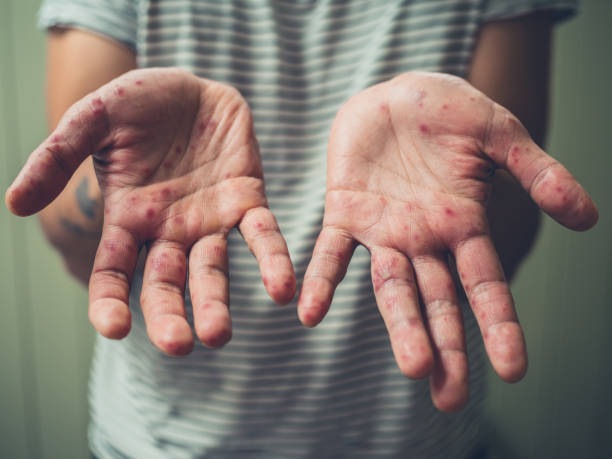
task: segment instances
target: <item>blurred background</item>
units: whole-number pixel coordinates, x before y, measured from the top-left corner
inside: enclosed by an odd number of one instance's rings
[[[612,458],[612,386],[612,301],[612,88],[612,37],[609,31],[612,20],[612,0],[583,0],[581,15],[556,29],[553,69],[552,104],[548,151],[562,161],[587,188],[599,206],[601,217],[596,229],[583,234],[566,231],[546,217],[537,245],[512,286],[528,343],[530,369],[524,381],[513,385],[503,384],[489,371],[488,433],[493,458]],[[47,246],[34,218],[20,219],[11,216],[2,205],[0,209],[0,458],[89,458],[86,439],[87,416],[86,385],[94,333],[87,319],[87,293],[66,275],[59,257]],[[46,130],[44,103],[44,35],[34,27],[39,0],[1,0],[0,15],[0,189],[5,190],[31,150],[44,138]]]

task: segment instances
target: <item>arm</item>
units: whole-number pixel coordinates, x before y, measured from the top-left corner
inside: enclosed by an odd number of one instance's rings
[[[50,131],[54,130],[67,108],[85,95],[119,75],[136,67],[134,51],[113,41],[91,33],[72,29],[53,29],[48,33],[47,46],[47,100],[48,120]],[[75,172],[64,190],[53,203],[46,207],[39,217],[42,228],[51,244],[61,253],[68,269],[76,278],[86,285],[89,279],[102,228],[102,198],[90,157]]]
[[[487,23],[481,29],[468,79],[472,85],[517,116],[525,126],[536,143],[540,146],[544,143],[547,125],[550,49],[552,26],[549,16],[544,13],[525,16],[511,20]],[[538,209],[517,181],[504,171],[499,170],[496,174],[488,214],[492,236],[507,277],[511,279],[521,261],[528,253],[536,236],[540,218]]]
[[[409,377],[418,378],[429,375],[433,402],[442,410],[455,410],[467,400],[467,359],[462,317],[449,263],[449,254],[457,263],[459,279],[479,325],[491,363],[502,379],[510,382],[519,380],[528,368],[525,344],[504,271],[493,242],[489,221],[491,211],[511,215],[495,226],[505,231],[500,248],[508,270],[513,270],[529,248],[537,225],[537,215],[530,210],[530,199],[523,193],[517,196],[513,182],[497,179],[496,202],[490,203],[496,167],[518,182],[538,206],[563,225],[574,230],[586,230],[596,223],[599,212],[587,194],[563,166],[541,150],[516,116],[460,78],[438,73],[410,72],[355,94],[338,112],[330,135],[326,200],[323,226],[305,275],[298,307],[300,318],[305,325],[315,326],[328,310],[336,285],[342,280],[356,244],[362,244],[370,251],[373,289],[400,369]],[[500,24],[483,29],[472,71],[472,81],[524,118],[540,142],[545,124],[548,34],[535,39],[543,49],[525,51],[525,46],[538,32],[537,27]],[[535,61],[538,77],[530,77],[529,62]],[[486,64],[487,57],[497,53],[490,68]]]

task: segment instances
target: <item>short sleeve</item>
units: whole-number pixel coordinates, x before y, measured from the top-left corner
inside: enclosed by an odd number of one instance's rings
[[[38,26],[44,30],[53,27],[71,27],[90,31],[105,36],[122,43],[133,49],[136,49],[137,37],[137,24],[138,20],[137,9],[137,0],[44,0],[38,14]]]
[[[572,17],[576,12],[578,8],[578,0],[484,0],[484,7],[482,19],[483,22],[506,19],[536,12],[547,12],[551,14],[552,19],[556,24]]]

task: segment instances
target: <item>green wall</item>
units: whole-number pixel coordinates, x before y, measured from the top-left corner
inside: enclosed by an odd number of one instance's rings
[[[502,384],[491,374],[487,409],[494,457],[501,458],[580,458],[612,457],[609,439],[612,430],[607,411],[612,408],[612,391],[607,387],[612,379],[612,360],[608,355],[612,340],[607,328],[612,325],[610,276],[612,272],[612,202],[609,191],[612,145],[612,92],[608,87],[612,70],[609,28],[612,18],[612,0],[584,0],[582,16],[558,28],[554,64],[553,106],[548,150],[563,161],[586,186],[600,206],[601,219],[596,229],[580,235],[563,229],[546,219],[538,244],[513,287],[526,334],[530,356],[530,370],[525,380],[515,385]],[[93,333],[87,320],[85,291],[68,278],[59,259],[45,243],[34,218],[16,219],[0,208],[0,458],[87,458],[86,433],[87,416],[86,385]],[[0,0],[0,189],[6,189],[30,150],[43,138],[45,131],[43,96],[44,51],[42,34],[35,29],[35,14],[39,0]]]

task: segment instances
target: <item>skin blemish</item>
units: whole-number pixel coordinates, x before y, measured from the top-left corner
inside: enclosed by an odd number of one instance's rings
[[[125,93],[124,89],[122,87],[118,87],[116,92],[119,96],[123,96]]]
[[[181,225],[185,224],[184,223],[184,218],[181,216],[177,216],[175,219],[176,224]]]
[[[149,176],[152,172],[152,168],[148,167],[146,167],[141,170],[143,176]]]
[[[180,154],[182,150],[182,147],[179,145],[178,145],[174,147],[174,153],[176,154]]]
[[[134,83],[138,86],[142,86],[143,82],[140,80],[138,80]]]
[[[111,211],[110,208],[105,208],[104,213],[105,215],[109,215]]]
[[[392,312],[395,310],[398,303],[398,298],[395,296],[390,296],[385,302],[385,307],[387,311]]]
[[[117,248],[115,243],[112,241],[105,241],[104,246],[104,248],[110,252],[114,253],[115,252]]]
[[[170,188],[166,187],[161,190],[161,196],[166,199],[170,198],[171,192]]]
[[[231,172],[230,174],[229,172],[225,174],[224,177],[226,179],[227,179],[231,178],[232,174],[231,176]]]
[[[422,108],[424,105],[423,101],[427,95],[426,91],[422,90],[421,89],[418,93],[416,101],[417,101],[417,105]]]
[[[200,122],[198,125],[198,130],[200,133],[201,134],[205,131],[206,127],[206,123],[204,122]]]
[[[163,167],[166,169],[172,169],[173,167],[173,163],[171,161],[167,161],[163,163]]]
[[[149,220],[153,219],[155,215],[155,211],[153,208],[149,207],[146,211],[146,216]]]
[[[442,104],[442,109],[445,110],[447,110],[449,108],[448,104],[444,104],[443,106]]]
[[[342,260],[343,260],[344,256],[343,252],[341,251],[336,251],[336,253],[335,254],[337,259]]]
[[[563,191],[562,187],[558,186],[554,189],[559,193],[561,193]]]
[[[430,131],[428,126],[424,124],[420,124],[419,127],[420,131],[425,134],[428,134]]]
[[[287,289],[291,288],[293,284],[292,283],[292,282],[287,281],[283,283],[284,288]]]
[[[131,196],[129,200],[130,202],[130,203],[134,204],[138,199],[137,196]]]
[[[476,100],[475,97],[471,96],[469,98],[470,101],[474,102]]]
[[[98,115],[102,114],[103,110],[103,103],[100,97],[95,97],[92,102],[94,115]]]
[[[56,134],[52,136],[50,140],[52,143],[56,143],[60,141],[61,141],[61,136],[57,134]]]
[[[263,228],[263,224],[260,222],[256,222],[255,224],[255,228],[260,230],[261,229]]]
[[[381,196],[380,198],[379,196],[379,201],[382,205],[386,205],[387,203],[387,201],[385,197]]]
[[[388,104],[384,103],[381,103],[379,106],[379,110],[384,113],[387,114],[389,113],[389,109]]]
[[[267,277],[265,276],[262,278],[264,286],[267,288],[269,283],[269,281]]]
[[[223,256],[224,252],[222,247],[220,246],[214,246],[212,249],[214,255],[218,258],[222,256]]]
[[[448,215],[448,216],[452,217],[456,214],[455,213],[452,209],[448,208],[445,208],[444,210],[446,215]]]

